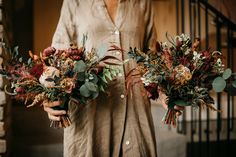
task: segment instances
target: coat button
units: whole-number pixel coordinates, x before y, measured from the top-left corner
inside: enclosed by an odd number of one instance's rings
[[[115,35],[119,35],[120,34],[119,30],[115,30],[114,33]]]
[[[126,143],[126,145],[129,145],[130,143],[131,142],[127,140]]]
[[[123,93],[120,97],[123,99],[125,96]]]
[[[121,52],[117,51],[115,53],[117,56],[121,54]]]

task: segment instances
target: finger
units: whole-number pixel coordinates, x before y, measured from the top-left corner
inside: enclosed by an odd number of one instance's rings
[[[168,105],[166,104],[166,100],[167,96],[161,92],[159,94],[159,99],[163,107],[163,108],[167,110],[168,109]]]
[[[186,108],[183,106],[175,105],[174,108],[175,110],[179,110],[182,111]]]
[[[58,106],[61,104],[61,101],[44,101],[43,104],[43,106],[49,107],[53,107]]]
[[[45,107],[44,105],[44,111],[45,111],[52,115],[56,116],[65,115],[66,113],[66,111],[64,110],[55,110],[49,107]]]
[[[168,105],[163,101],[162,100],[162,105],[165,110],[169,109],[168,108]]]
[[[49,114],[48,115],[49,119],[53,121],[60,121],[60,116],[56,116]]]
[[[182,112],[180,111],[176,111],[176,116],[178,117],[182,115]]]
[[[173,121],[172,124],[173,128],[176,128],[176,122]]]

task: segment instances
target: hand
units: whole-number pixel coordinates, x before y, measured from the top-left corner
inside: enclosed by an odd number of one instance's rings
[[[163,92],[159,91],[159,100],[160,100],[163,107],[164,108],[167,110],[168,108],[168,104],[167,106],[166,101],[167,97]],[[178,117],[182,115],[182,113],[185,109],[185,107],[183,106],[175,105],[174,108],[176,112],[176,116]]]
[[[176,112],[176,116],[178,117],[182,115],[182,113],[185,109],[185,107],[183,106],[175,105],[174,108]]]
[[[66,113],[66,111],[64,110],[55,110],[51,107],[59,106],[61,103],[61,101],[54,101],[52,102],[46,101],[43,102],[44,112],[45,110],[48,114],[49,119],[53,121],[60,121],[60,116],[65,115]]]

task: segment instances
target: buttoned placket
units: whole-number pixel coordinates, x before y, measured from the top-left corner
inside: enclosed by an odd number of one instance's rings
[[[123,20],[122,14],[121,16],[120,13],[119,9],[123,9],[121,8],[122,6],[121,2],[118,7],[116,18],[114,24],[112,21],[110,17],[106,8],[107,7],[103,7],[104,11],[104,12],[106,15],[107,20],[108,24],[111,29],[111,41],[113,44],[114,42],[116,46],[120,47],[122,46],[120,41],[121,39],[121,32],[120,28],[121,24],[121,20]],[[126,151],[128,151],[132,146],[130,132],[130,128],[126,128],[126,135],[123,140],[123,143]],[[124,103],[128,103],[126,102],[127,100],[126,91],[125,82],[122,82],[123,85],[124,83],[123,91],[122,93],[118,93],[120,94],[120,98],[123,102]],[[112,52],[113,55],[120,60],[123,60],[124,56],[123,53],[117,50]],[[120,72],[118,73],[118,77],[125,77],[125,73],[123,64],[120,68]]]

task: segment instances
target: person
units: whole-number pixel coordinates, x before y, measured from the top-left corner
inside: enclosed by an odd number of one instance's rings
[[[119,66],[120,72],[115,80],[109,83],[107,90],[111,93],[107,95],[102,92],[96,100],[83,106],[79,104],[69,106],[70,117],[72,121],[72,125],[64,129],[64,157],[118,157],[122,156],[133,157],[157,157],[154,127],[151,111],[150,102],[144,92],[144,88],[142,83],[137,83],[127,90],[126,85],[126,77],[129,72],[136,67],[135,61],[131,61],[126,64]],[[156,35],[154,23],[154,12],[152,8],[151,0],[64,0],[58,25],[51,45],[58,49],[67,49],[71,42],[81,43],[83,35],[87,33],[86,49],[96,48],[103,44],[115,45],[126,51],[121,52],[117,51],[110,51],[102,55],[108,55],[113,56],[121,60],[125,60],[128,58],[127,53],[130,47],[135,47],[142,50],[150,48],[155,44],[156,39]],[[58,121],[60,115],[66,114],[66,111],[56,111],[49,107],[61,104],[57,101],[50,104],[44,104],[44,110],[48,113],[49,119]]]

